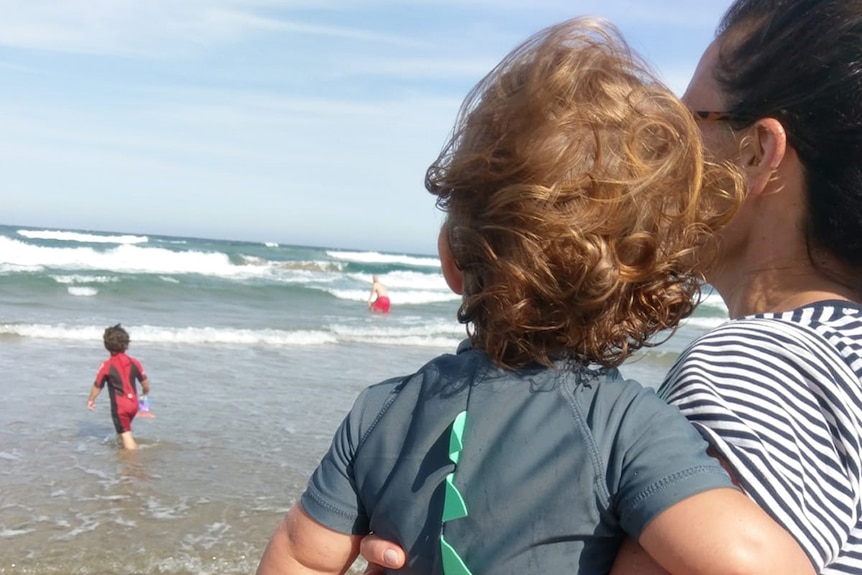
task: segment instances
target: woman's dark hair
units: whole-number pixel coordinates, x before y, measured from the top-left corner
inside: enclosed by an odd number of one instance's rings
[[[803,225],[810,260],[816,265],[812,252],[825,251],[847,267],[854,277],[862,266],[862,0],[737,0],[724,15],[717,32],[720,45],[715,77],[726,98],[728,113],[746,120],[738,122],[737,129],[760,118],[771,117],[780,121],[803,166],[807,193],[807,216]]]
[[[130,339],[128,332],[117,323],[116,325],[106,328],[103,335],[103,340],[106,350],[113,354],[123,352],[128,349]]]

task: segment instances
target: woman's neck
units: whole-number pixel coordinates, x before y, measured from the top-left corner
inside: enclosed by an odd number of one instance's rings
[[[716,289],[724,300],[731,318],[762,313],[775,313],[787,311],[819,301],[832,300],[844,300],[862,303],[862,293],[826,276],[811,266],[797,266],[780,268],[750,269],[735,273],[717,274],[710,282]]]

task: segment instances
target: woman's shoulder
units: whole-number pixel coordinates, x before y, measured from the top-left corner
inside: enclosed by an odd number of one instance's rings
[[[798,419],[821,424],[824,417],[838,417],[862,408],[862,325],[858,308],[824,302],[778,314],[767,314],[733,320],[700,337],[683,352],[668,372],[658,392],[659,396],[680,408],[689,418],[700,417],[724,421],[732,417],[746,420],[755,416],[774,426]]]
[[[718,367],[732,361],[761,361],[766,358],[779,362],[783,360],[795,361],[801,358],[833,358],[848,364],[856,363],[862,355],[862,307],[851,302],[823,301],[780,313],[767,313],[732,319],[698,337],[682,352],[671,373],[690,362],[705,358],[710,359]]]

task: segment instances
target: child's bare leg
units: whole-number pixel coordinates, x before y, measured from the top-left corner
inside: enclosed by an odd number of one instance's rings
[[[120,437],[124,448],[129,450],[133,450],[137,449],[137,445],[132,435],[131,431],[120,433]]]

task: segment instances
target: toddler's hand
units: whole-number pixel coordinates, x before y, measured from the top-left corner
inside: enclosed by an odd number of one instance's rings
[[[368,566],[363,575],[382,575],[384,572],[384,566],[393,569],[402,567],[407,560],[402,549],[395,544],[383,539],[375,534],[372,534],[365,537],[361,540],[361,556],[368,561]]]

